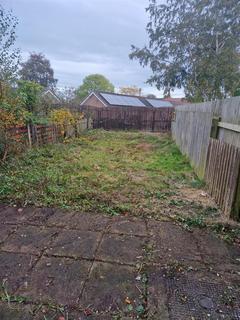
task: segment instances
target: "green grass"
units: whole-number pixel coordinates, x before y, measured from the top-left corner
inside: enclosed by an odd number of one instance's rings
[[[50,145],[45,147],[33,149],[19,157],[11,160],[0,168],[0,202],[25,206],[30,205],[69,208],[85,211],[97,211],[112,215],[123,214],[149,215],[160,210],[160,204],[163,199],[168,199],[173,194],[176,183],[186,183],[190,185],[195,178],[187,159],[180,152],[169,136],[165,135],[159,136],[136,132],[108,132],[100,130],[94,130],[86,133],[80,138],[68,141],[62,144]]]

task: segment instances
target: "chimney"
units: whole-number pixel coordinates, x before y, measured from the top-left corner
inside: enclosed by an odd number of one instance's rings
[[[139,96],[143,95],[142,94],[142,90],[143,89],[139,88]]]

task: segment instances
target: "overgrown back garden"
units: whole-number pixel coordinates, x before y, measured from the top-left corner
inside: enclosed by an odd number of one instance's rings
[[[0,170],[0,201],[6,204],[20,206],[52,207],[73,210],[81,212],[96,213],[113,216],[119,215],[152,218],[162,220],[170,218],[183,224],[187,228],[196,227],[205,227],[208,223],[228,240],[233,240],[238,236],[239,232],[237,228],[227,228],[217,223],[219,212],[214,202],[210,200],[203,190],[204,183],[197,178],[186,157],[182,155],[169,134],[155,134],[140,132],[90,130],[83,133],[80,138],[70,139],[65,139],[63,143],[53,144],[38,148],[33,148],[3,164]]]

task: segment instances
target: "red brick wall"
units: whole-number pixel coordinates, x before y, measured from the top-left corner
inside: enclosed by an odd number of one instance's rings
[[[106,106],[94,95],[93,95],[87,99],[84,103],[84,105],[89,106],[102,108]]]

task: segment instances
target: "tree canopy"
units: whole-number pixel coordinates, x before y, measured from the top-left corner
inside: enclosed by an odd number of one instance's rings
[[[16,28],[18,21],[16,17],[11,12],[7,12],[0,4],[0,81],[6,80],[10,80],[15,77],[19,62],[20,57],[20,53],[19,49],[14,48],[16,37]]]
[[[133,95],[137,96],[141,95],[141,88],[139,88],[136,86],[128,86],[124,87],[121,87],[120,89],[120,93],[122,94],[129,95]]]
[[[40,97],[43,87],[38,84],[34,82],[23,80],[19,80],[17,84],[18,84],[17,93],[21,99],[24,105],[28,112],[35,113],[37,113],[37,104],[39,103]]]
[[[132,46],[131,59],[138,59],[142,66],[150,66],[153,74],[147,82],[156,85],[158,89],[164,89],[167,96],[176,88],[184,88],[186,96],[189,100],[198,101],[212,100],[229,96],[234,95],[239,87],[240,79],[239,71],[240,59],[239,49],[240,45],[240,0],[167,0],[166,4],[158,4],[156,0],[149,0],[150,2],[147,12],[149,13],[150,20],[147,26],[147,31],[149,38],[149,44],[142,49]]]
[[[84,78],[82,85],[77,89],[76,93],[79,99],[80,98],[82,100],[88,96],[89,94],[90,93],[94,91],[99,91],[114,92],[114,85],[104,76],[100,74],[93,74]]]
[[[43,87],[46,88],[54,88],[56,85],[57,81],[58,80],[54,78],[54,72],[52,68],[51,67],[50,61],[41,53],[31,53],[29,59],[25,62],[21,64],[21,69],[19,72],[21,79],[24,80],[31,81],[37,83]]]
[[[76,97],[76,89],[73,87],[68,87],[66,86],[62,88],[57,88],[57,90],[55,90],[55,92],[60,100],[64,103],[69,103],[74,102],[74,101]]]

